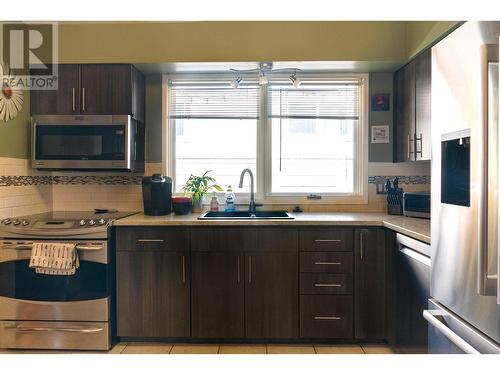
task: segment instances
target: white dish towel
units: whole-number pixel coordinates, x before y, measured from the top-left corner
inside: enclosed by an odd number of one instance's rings
[[[55,242],[53,243],[38,243],[34,242],[32,247],[31,256],[29,267],[34,268],[37,274],[57,275],[74,275],[79,265],[78,255],[75,244]]]

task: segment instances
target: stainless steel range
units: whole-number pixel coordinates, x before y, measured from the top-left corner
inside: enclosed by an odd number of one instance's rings
[[[109,250],[110,246],[109,228],[113,221],[134,214],[130,212],[97,212],[55,211],[30,216],[2,219],[0,226],[0,348],[108,350],[110,348],[112,337],[112,299],[114,284],[112,261]],[[74,275],[68,276],[38,274],[29,265],[33,243],[45,243],[61,242],[74,244],[79,256],[79,267]]]

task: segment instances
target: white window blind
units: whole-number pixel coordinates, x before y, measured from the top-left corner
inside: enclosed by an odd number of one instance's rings
[[[292,119],[327,119],[350,120],[358,120],[360,111],[360,85],[356,82],[351,83],[322,85],[304,85],[297,89],[289,86],[273,85],[270,88],[270,96],[271,106],[270,117],[278,117]]]
[[[237,89],[231,88],[227,80],[216,82],[194,82],[178,81],[172,80],[170,83],[170,119],[177,119],[258,119],[259,115],[259,89],[258,85],[242,85]]]

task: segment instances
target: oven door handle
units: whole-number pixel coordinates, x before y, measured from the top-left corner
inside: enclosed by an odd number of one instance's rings
[[[56,327],[36,326],[15,325],[6,327],[6,328],[23,332],[63,332],[86,333],[94,333],[103,331],[103,328],[97,327],[84,328],[74,327]]]
[[[105,248],[101,245],[76,245],[76,250],[83,251],[99,251],[104,249]],[[15,250],[32,250],[33,246],[33,244],[20,244],[15,246]]]

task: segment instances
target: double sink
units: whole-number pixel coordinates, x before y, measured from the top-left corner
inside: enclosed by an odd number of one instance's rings
[[[197,220],[231,220],[231,219],[241,220],[270,219],[293,219],[295,218],[285,211],[244,211],[222,212],[215,212],[211,211],[202,214]]]

